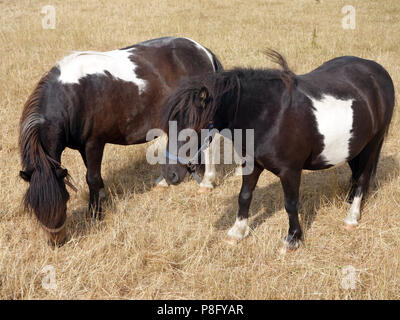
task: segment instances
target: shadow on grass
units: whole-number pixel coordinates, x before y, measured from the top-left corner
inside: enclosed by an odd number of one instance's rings
[[[330,201],[338,197],[345,199],[349,190],[350,170],[347,165],[337,168],[336,175],[325,171],[307,171],[303,172],[300,190],[300,212],[302,228],[305,233],[311,226],[320,207],[321,198]],[[149,165],[144,157],[138,160],[130,162],[125,166],[116,170],[109,169],[104,178],[105,187],[109,191],[106,198],[103,202],[103,208],[107,211],[113,211],[116,199],[126,194],[143,193],[150,191],[155,186],[155,181],[160,175],[160,165]],[[260,212],[251,222],[250,227],[255,229],[273,215],[284,208],[283,201],[283,191],[279,180],[264,187],[255,189],[249,213]],[[73,210],[68,223],[69,233],[79,236],[84,235],[95,225],[101,224],[101,221],[97,221],[88,217],[87,205]],[[380,160],[377,172],[377,186],[382,185],[392,177],[399,174],[399,163],[394,156],[383,156]],[[214,223],[214,227],[219,230],[226,230],[232,226],[237,216],[239,189],[235,195],[225,200],[228,207],[219,219]],[[234,174],[235,166],[231,165],[216,167],[221,177],[220,183]],[[184,181],[188,181],[192,178],[187,176]],[[338,186],[332,188],[332,183]]]
[[[137,194],[142,194],[150,191],[154,188],[156,180],[161,174],[161,170],[160,165],[150,165],[144,155],[139,158],[128,162],[124,166],[114,169],[109,167],[103,175],[103,179],[106,192],[106,197],[102,202],[102,206],[104,215],[114,211],[119,199],[126,197],[131,197]],[[85,199],[86,204],[71,211],[71,214],[68,220],[69,233],[72,235],[81,236],[87,234],[92,227],[101,225],[101,220],[95,219],[90,217],[88,212],[89,192],[89,187],[85,184],[86,189],[81,191],[81,197]],[[193,178],[187,175],[182,183],[189,181]]]
[[[339,198],[345,201],[350,188],[350,180],[351,172],[347,164],[332,170],[338,170],[335,172],[327,172],[326,170],[316,171],[304,171],[302,175],[302,180],[300,188],[300,206],[299,211],[301,219],[301,223],[304,233],[310,228],[320,207],[321,200],[330,201]],[[250,207],[249,216],[251,217],[254,212],[261,212],[254,218],[250,224],[251,229],[255,229],[278,211],[284,209],[283,192],[280,181],[279,180],[261,188],[256,188],[253,193],[253,198]],[[376,178],[376,186],[370,187],[370,194],[388,181],[394,176],[399,175],[400,166],[397,160],[393,155],[381,156],[378,166]],[[239,189],[235,196],[226,199],[228,207],[219,219],[214,223],[214,227],[219,230],[226,230],[232,226],[236,220],[238,209],[238,201]]]
[[[104,214],[115,211],[115,206],[118,201],[118,199],[135,194],[141,194],[149,191],[155,186],[155,181],[160,175],[160,165],[150,165],[146,160],[145,156],[139,158],[128,162],[122,166],[114,169],[110,165],[106,170],[102,172],[103,179],[106,192],[106,197],[102,202],[102,206]],[[88,211],[89,193],[89,188],[85,182],[85,189],[81,190],[79,197],[84,199],[85,204],[78,207],[71,211],[67,226],[70,234],[78,237],[88,234],[93,227],[101,227],[102,220],[91,218]]]
[[[160,175],[160,165],[150,165],[147,161],[145,157],[139,157],[141,158],[129,162],[124,166],[115,170],[109,168],[107,174],[105,175],[104,182],[106,189],[117,195],[122,195],[126,192],[140,194],[150,191],[155,185],[155,181]]]

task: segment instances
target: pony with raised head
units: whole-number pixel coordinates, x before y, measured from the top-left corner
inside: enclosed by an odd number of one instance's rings
[[[24,198],[25,208],[32,211],[49,235],[52,242],[61,244],[65,239],[66,208],[69,195],[65,185],[70,185],[68,171],[61,166],[61,154],[66,147],[79,151],[87,169],[86,179],[90,192],[89,209],[93,216],[100,217],[102,213],[101,200],[104,195],[104,184],[101,175],[101,165],[104,147],[106,143],[125,145],[145,143],[147,132],[153,128],[160,128],[163,115],[162,105],[165,99],[176,87],[180,78],[211,72],[220,72],[223,66],[211,51],[192,40],[184,38],[166,37],[147,41],[122,49],[105,52],[76,52],[62,59],[41,79],[25,104],[20,123],[20,132],[19,143],[22,162],[21,177],[30,183]],[[206,172],[204,180],[208,180],[210,175]]]
[[[346,225],[351,229],[359,223],[361,201],[366,198],[370,181],[375,175],[383,142],[391,121],[395,100],[393,81],[387,71],[376,62],[352,56],[339,57],[326,62],[316,69],[304,75],[295,75],[289,68],[285,59],[277,51],[269,50],[267,53],[272,60],[280,65],[282,69],[245,69],[239,68],[216,74],[201,75],[182,82],[175,92],[166,102],[164,125],[167,133],[169,121],[177,121],[178,130],[190,127],[198,132],[211,124],[218,130],[227,129],[254,129],[254,168],[250,174],[243,175],[241,189],[239,195],[239,209],[237,219],[233,227],[228,231],[228,241],[235,242],[245,237],[249,231],[247,222],[252,194],[261,173],[265,168],[280,178],[284,194],[284,204],[289,220],[289,229],[284,241],[286,249],[292,250],[297,248],[302,238],[302,230],[298,219],[299,201],[299,189],[302,170],[322,170],[348,162],[352,172],[349,199],[351,206],[345,220]],[[168,163],[162,166],[162,173],[168,183],[179,183],[186,173],[184,163],[172,164]],[[245,154],[246,142],[241,152]]]

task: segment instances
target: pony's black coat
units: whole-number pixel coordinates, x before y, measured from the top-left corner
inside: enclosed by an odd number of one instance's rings
[[[168,128],[168,121],[177,120],[179,129],[190,128],[197,130],[205,128],[207,123],[212,122],[216,129],[254,129],[254,154],[255,168],[252,174],[243,176],[243,183],[239,198],[239,219],[247,218],[252,193],[262,170],[267,169],[280,177],[284,192],[286,209],[289,216],[289,231],[287,239],[291,247],[296,246],[302,234],[298,218],[298,203],[301,174],[302,169],[317,170],[331,167],[321,156],[324,145],[323,135],[319,131],[314,107],[310,97],[319,100],[326,94],[342,100],[352,99],[353,123],[347,160],[352,170],[352,186],[351,195],[367,193],[370,178],[374,175],[384,137],[388,130],[394,107],[394,89],[392,81],[386,70],[376,62],[350,56],[336,58],[325,63],[313,71],[303,75],[296,75],[290,71],[284,58],[274,51],[270,51],[270,56],[281,65],[282,70],[268,69],[247,69],[239,68],[217,74],[202,75],[182,81],[175,93],[167,99],[165,106],[168,118],[164,118],[164,126]],[[180,165],[167,164],[161,169],[168,183],[172,175],[176,182],[181,181],[185,173]]]
[[[104,186],[101,176],[101,164],[104,147],[106,143],[126,145],[142,143],[146,142],[146,134],[151,128],[161,128],[162,105],[165,99],[176,87],[182,77],[223,70],[222,65],[211,51],[206,49],[212,58],[212,62],[203,49],[190,40],[183,38],[166,37],[143,42],[123,49],[132,49],[130,59],[136,66],[135,73],[138,78],[146,81],[146,89],[140,95],[137,84],[114,78],[107,70],[104,75],[90,74],[79,79],[79,84],[71,83],[63,83],[59,81],[60,71],[59,66],[53,67],[40,81],[26,103],[20,122],[20,148],[22,163],[21,177],[30,182],[25,198],[25,206],[32,210],[45,228],[56,229],[64,224],[66,217],[66,204],[68,197],[64,177],[67,177],[67,171],[60,171],[61,154],[66,147],[79,150],[87,169],[86,179],[90,190],[89,208],[96,215],[101,212],[99,190]]]

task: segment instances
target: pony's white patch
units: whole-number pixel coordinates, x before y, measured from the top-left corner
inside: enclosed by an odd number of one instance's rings
[[[143,92],[146,86],[146,81],[137,77],[135,70],[137,66],[129,58],[132,54],[129,50],[116,50],[105,52],[86,51],[84,52],[76,52],[64,58],[57,64],[60,70],[59,82],[69,84],[74,83],[79,84],[79,80],[91,74],[105,74],[105,71],[109,72],[113,77],[126,81],[134,83],[139,88],[139,93]]]
[[[233,239],[238,240],[240,240],[247,236],[250,230],[250,229],[247,223],[247,219],[241,219],[243,220],[236,219],[236,221],[234,225],[228,232],[228,236]]]
[[[315,110],[313,110],[316,118],[319,133],[325,138],[323,138],[324,148],[320,155],[327,164],[334,165],[340,164],[347,160],[349,153],[349,143],[352,136],[351,131],[353,127],[353,111],[352,107],[353,99],[343,100],[324,94],[320,100],[310,97]]]
[[[352,204],[347,215],[347,216],[344,221],[346,224],[354,226],[358,224],[358,221],[360,217],[360,213],[361,201],[363,196],[362,194],[358,196],[355,196],[352,203]]]
[[[194,43],[196,47],[205,52],[209,58],[211,62],[211,64],[213,67],[214,71],[216,71],[215,69],[213,56],[212,55],[208,50],[201,45],[195,41],[189,38],[183,38],[186,39]]]

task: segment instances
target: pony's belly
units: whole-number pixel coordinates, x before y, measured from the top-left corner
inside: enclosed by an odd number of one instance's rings
[[[311,100],[314,108],[313,111],[316,121],[319,135],[322,136],[322,151],[312,160],[312,166],[329,168],[333,166],[337,166],[345,162],[349,158],[350,142],[353,130],[353,108],[352,110],[353,99],[343,100],[337,98],[329,95],[323,95],[320,100],[309,97]]]
[[[313,170],[311,171],[318,170],[328,170],[333,169],[339,167],[345,163],[346,163],[346,160],[344,160],[338,163],[333,165],[331,164],[327,164],[326,161],[319,159],[318,161],[317,159],[310,164],[306,164],[303,169],[308,170]]]

